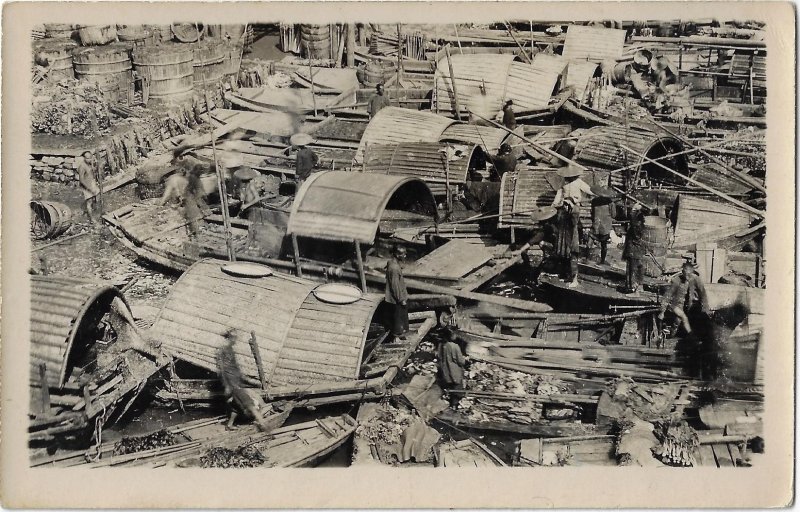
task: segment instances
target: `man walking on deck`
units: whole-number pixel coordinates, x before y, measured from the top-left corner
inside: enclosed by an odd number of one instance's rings
[[[396,258],[393,257],[387,262],[385,278],[386,283],[385,292],[385,301],[392,306],[392,312],[391,325],[393,335],[401,340],[405,340],[409,325],[407,305],[408,293],[400,265]]]
[[[370,98],[368,102],[368,113],[370,119],[374,118],[377,113],[382,109],[390,105],[388,97],[384,95],[384,88],[383,84],[376,84],[376,91]]]
[[[699,277],[694,271],[694,267],[691,262],[687,261],[683,264],[681,272],[671,280],[669,288],[664,298],[658,318],[662,320],[667,309],[675,315],[688,335],[693,332],[691,318],[697,318],[701,315],[707,315],[709,310],[707,294],[703,284]]]
[[[319,161],[318,157],[307,145],[314,141],[310,135],[303,133],[299,133],[292,136],[290,140],[291,144],[299,148],[296,155],[295,177],[299,184],[307,179],[314,171]]]
[[[637,293],[643,279],[643,259],[646,255],[646,248],[643,241],[644,229],[644,217],[641,211],[642,206],[638,203],[633,206],[626,235],[622,257],[626,260],[626,293],[633,294]]]
[[[94,215],[94,208],[96,204],[96,197],[100,192],[99,186],[95,172],[96,160],[91,151],[84,151],[78,161],[76,169],[84,198],[84,206],[90,221],[95,224],[98,222]]]
[[[592,200],[592,236],[600,246],[600,263],[605,265],[606,261],[608,247],[611,237],[611,232],[613,228],[613,219],[615,210],[615,206],[613,200],[613,192],[603,187],[591,187],[596,196]]]
[[[261,410],[263,402],[257,391],[242,388],[242,373],[237,361],[234,347],[237,339],[235,329],[229,329],[225,334],[226,343],[217,353],[216,360],[219,377],[222,383],[227,403],[231,406],[229,419],[226,428],[233,429],[234,423],[240,412],[252,417],[262,431],[267,429]]]

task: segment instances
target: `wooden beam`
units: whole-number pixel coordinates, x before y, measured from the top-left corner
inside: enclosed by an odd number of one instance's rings
[[[302,268],[301,261],[300,263],[299,249],[297,237],[296,233],[292,233],[291,238],[293,250],[294,260],[295,264],[296,274],[299,277],[303,277]]]

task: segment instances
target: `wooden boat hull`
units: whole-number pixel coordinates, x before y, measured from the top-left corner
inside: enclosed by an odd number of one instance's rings
[[[586,278],[579,278],[579,285],[574,288],[569,288],[567,283],[553,276],[541,276],[539,282],[542,289],[551,294],[553,304],[555,309],[561,312],[609,313],[615,311],[615,307],[644,309],[657,307],[659,303],[659,296],[653,293],[639,290],[638,295],[621,293],[616,287],[617,283],[610,283],[602,284],[596,281],[591,281]]]
[[[504,467],[508,465],[504,462],[487,447],[481,443],[471,438],[463,441],[443,443],[436,447],[435,453],[436,467],[457,467],[461,468],[480,467]]]

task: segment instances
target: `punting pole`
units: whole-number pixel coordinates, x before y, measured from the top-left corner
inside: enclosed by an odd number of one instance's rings
[[[224,179],[218,157],[213,129],[213,124],[211,116],[206,85],[207,84],[205,66],[203,66],[202,75],[201,73],[204,97],[209,123],[212,127],[212,131],[210,135],[215,169],[218,183],[218,190],[221,202],[221,210],[225,235],[226,247],[229,261],[236,261],[233,245],[231,232],[230,215],[226,189]],[[200,39],[200,31],[197,23],[194,24],[198,33],[198,43]]]
[[[456,88],[455,78],[451,59],[450,50],[450,44],[448,43],[445,47],[446,56],[449,69],[451,84],[453,90],[455,110],[456,117],[460,122],[461,120],[460,108],[459,104],[458,95]],[[438,107],[438,100],[437,102],[437,109]]]
[[[456,40],[461,54],[463,55],[463,49],[461,44],[460,39],[458,32],[457,24],[453,24],[454,28]]]
[[[367,293],[367,285],[363,259],[360,244],[357,240],[354,240],[355,251],[356,255],[358,271],[362,292]]]
[[[267,387],[267,382],[266,375],[264,369],[260,351],[257,341],[256,335],[255,331],[251,331],[249,343],[257,368],[259,379],[261,383],[261,389],[266,391]]]
[[[309,76],[311,88],[313,109],[315,118],[318,114],[315,94],[315,89],[313,75],[313,71],[311,61],[311,56],[310,47],[308,43],[306,43],[306,46],[309,65]]]
[[[524,49],[514,35],[511,28],[510,24],[506,21],[504,21],[504,25],[505,25],[509,34],[512,38],[520,50],[522,57],[530,64],[532,64],[532,60],[528,56]]]

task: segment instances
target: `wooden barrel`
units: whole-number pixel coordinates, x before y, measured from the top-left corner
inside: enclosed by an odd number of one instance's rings
[[[204,85],[206,89],[218,88],[224,74],[224,60],[226,52],[226,46],[217,40],[209,40],[193,44],[193,61],[194,85],[195,89],[202,89]]]
[[[145,45],[154,44],[154,33],[140,25],[138,26],[123,26],[117,28],[117,35],[120,41],[131,42],[137,45]]]
[[[75,52],[73,56],[73,63],[76,77],[80,80],[96,83],[109,102],[127,102],[128,93],[132,83],[132,66],[129,51],[129,47],[125,44],[112,45],[86,48]]]
[[[72,24],[44,24],[45,34],[45,38],[58,39],[71,39],[77,36],[76,25]]]
[[[237,77],[241,68],[242,56],[242,43],[227,42],[224,47],[224,53],[222,65],[222,72],[225,77]]]
[[[392,62],[386,61],[372,60],[366,64],[361,73],[357,72],[357,76],[364,85],[373,86],[380,83],[384,83],[396,73],[396,64]]]
[[[612,82],[615,84],[622,84],[627,83],[631,80],[631,75],[633,72],[633,66],[629,63],[617,63],[613,69],[612,76]]]
[[[657,216],[646,216],[644,220],[644,226],[642,238],[643,244],[649,254],[646,254],[643,260],[643,268],[645,275],[652,277],[660,277],[666,265],[667,243],[667,219]]]
[[[331,59],[331,46],[330,29],[329,25],[300,25],[300,39],[301,55],[307,58],[318,59]]]
[[[193,52],[190,46],[169,43],[163,45],[137,48],[133,49],[133,65],[136,72],[147,79],[149,91],[147,106],[191,104],[192,100],[194,80]]]
[[[72,213],[71,209],[62,203],[50,201],[31,201],[30,205],[32,210],[31,225],[31,232],[34,239],[39,240],[54,238],[62,234],[68,230],[72,224]]]
[[[75,77],[73,66],[73,51],[78,47],[74,41],[61,39],[44,39],[33,44],[34,61],[35,63],[49,68],[48,79],[59,80],[67,78],[74,79]]]
[[[83,27],[78,30],[78,34],[82,45],[87,46],[105,45],[118,40],[117,35],[116,25],[95,25]]]
[[[246,32],[246,25],[242,24],[224,24],[220,25],[208,25],[208,37],[211,38],[220,39],[236,43],[241,42]]]
[[[176,40],[185,43],[197,42],[204,30],[204,25],[201,23],[196,24],[192,23],[185,23],[175,24],[175,23],[171,25],[171,32]]]

